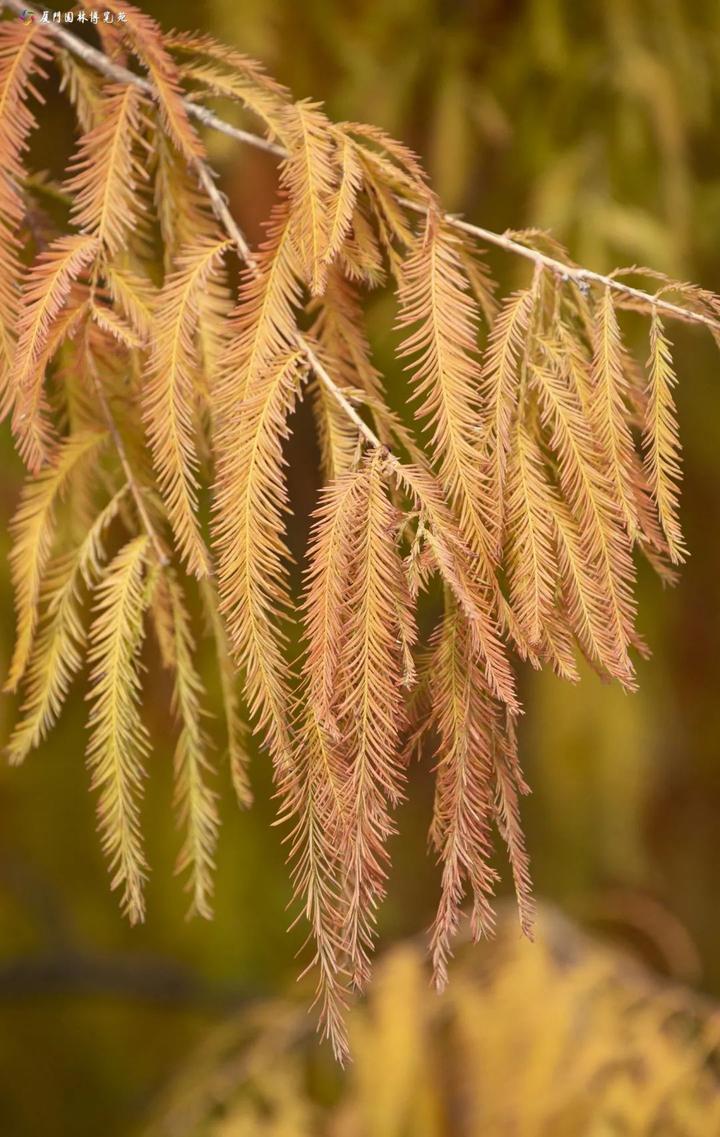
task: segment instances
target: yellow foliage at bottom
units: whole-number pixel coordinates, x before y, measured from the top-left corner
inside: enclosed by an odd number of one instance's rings
[[[631,959],[591,940],[563,918],[547,910],[540,914],[537,942],[527,943],[508,920],[493,943],[462,948],[451,970],[451,983],[440,997],[433,991],[420,944],[404,944],[385,954],[366,1001],[350,1014],[352,1066],[342,1073],[319,1048],[308,1015],[288,1002],[267,1003],[227,1024],[183,1070],[143,1137],[641,1137],[714,1137],[720,1133],[720,1013],[693,993],[652,976]]]

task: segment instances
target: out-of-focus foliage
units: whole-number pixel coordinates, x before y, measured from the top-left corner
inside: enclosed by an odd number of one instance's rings
[[[182,1070],[143,1137],[399,1137],[642,1137],[703,1137],[720,1132],[720,1012],[702,1004],[688,990],[659,983],[628,958],[599,946],[553,912],[544,912],[536,945],[519,940],[514,926],[503,926],[497,943],[465,952],[453,967],[450,987],[440,998],[431,991],[419,946],[404,944],[391,950],[380,965],[368,1004],[354,1011],[350,1024],[356,1064],[343,1079],[317,1059],[305,1015],[289,1003],[273,1002],[226,1024]]]
[[[327,97],[334,116],[354,118],[361,106],[366,117],[414,144],[427,158],[432,179],[446,206],[513,227],[530,219],[569,242],[577,259],[598,268],[626,259],[681,273],[706,249],[720,218],[717,147],[713,145],[714,112],[720,92],[720,10],[713,0],[611,0],[597,5],[588,0],[531,0],[510,4],[497,0],[473,0],[447,4],[437,0],[360,0],[348,5],[309,0],[300,8],[290,0],[259,0],[239,6],[228,0],[212,0],[213,22],[219,33],[261,55],[276,74],[300,94]]]

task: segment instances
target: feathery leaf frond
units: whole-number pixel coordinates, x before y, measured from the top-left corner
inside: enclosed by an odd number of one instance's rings
[[[291,826],[287,837],[293,892],[302,904],[314,946],[314,952],[308,967],[317,970],[316,1000],[319,1004],[320,1031],[330,1040],[337,1059],[343,1064],[350,1056],[344,1014],[348,999],[348,981],[342,930],[346,919],[347,905],[342,854],[345,826],[344,788],[347,782],[346,760],[323,728],[311,703],[305,712],[306,717],[297,730],[295,760],[279,781],[282,803],[280,819],[289,821]]]
[[[496,778],[495,816],[500,833],[507,847],[513,878],[521,928],[527,937],[533,939],[535,915],[529,857],[527,851],[520,817],[519,802],[520,795],[527,794],[529,789],[521,774],[517,754],[517,738],[515,721],[508,712],[504,725],[498,718],[493,723],[493,762]]]
[[[286,551],[283,539],[283,519],[287,509],[287,491],[284,483],[282,444],[288,433],[287,421],[299,394],[301,355],[297,352],[277,356],[240,406],[233,464],[238,476],[222,488],[217,500],[225,498],[226,508],[216,518],[216,542],[219,561],[218,576],[221,604],[228,628],[233,654],[245,673],[249,709],[279,762],[287,760],[290,752],[288,710],[287,668],[281,653],[281,634],[276,623],[288,610]]]
[[[142,207],[137,188],[147,177],[144,166],[132,151],[140,135],[140,115],[141,97],[136,88],[120,84],[107,86],[99,112],[99,123],[83,137],[76,157],[69,167],[71,177],[65,181],[65,189],[73,196],[72,216],[75,223],[82,231],[97,237],[110,256],[117,254],[124,245],[127,234],[137,226]]]
[[[313,294],[319,295],[324,291],[326,264],[333,251],[330,247],[332,204],[338,177],[333,141],[329,122],[316,103],[306,101],[293,104],[287,109],[290,155],[283,165],[282,180],[292,203],[292,235],[303,274]]]
[[[7,413],[14,392],[9,384],[17,321],[20,310],[17,283],[20,276],[19,243],[15,230],[22,219],[25,209],[21,188],[25,173],[23,159],[28,137],[35,125],[35,118],[27,103],[28,93],[40,98],[31,79],[45,77],[44,65],[50,58],[51,38],[41,24],[4,21],[0,26],[0,419]]]
[[[158,314],[151,366],[151,378],[146,389],[144,415],[162,492],[181,551],[195,575],[205,575],[210,569],[209,557],[201,538],[197,518],[197,460],[193,437],[193,369],[198,365],[194,337],[199,319],[201,297],[229,245],[228,239],[217,239],[199,242],[179,255],[177,269],[166,282],[158,298]]]
[[[427,524],[423,537],[431,553],[433,562],[456,599],[470,627],[475,648],[482,655],[487,682],[496,697],[517,713],[519,709],[512,672],[500,634],[494,608],[497,597],[488,584],[478,579],[474,559],[467,547],[433,477],[425,470],[398,462],[394,464],[393,471],[402,488],[409,494]]]
[[[19,188],[25,176],[22,160],[28,136],[36,124],[34,116],[27,104],[27,95],[32,93],[38,101],[40,97],[31,80],[46,77],[44,65],[51,59],[52,38],[39,22],[21,23],[7,21],[0,24],[0,167],[2,174],[0,181],[0,215],[5,219],[18,221],[22,215],[23,205]]]
[[[141,535],[127,543],[114,558],[98,587],[90,636],[91,693],[92,704],[88,722],[90,733],[87,753],[92,789],[99,791],[98,822],[103,848],[110,866],[112,888],[122,888],[122,906],[133,924],[144,918],[143,886],[147,868],[141,843],[138,802],[144,776],[143,763],[149,748],[149,739],[138,710],[140,684],[138,656],[143,636],[147,590],[143,576],[149,551],[149,538]]]
[[[597,325],[595,331],[593,376],[593,409],[598,440],[608,461],[611,480],[620,505],[629,535],[634,539],[638,531],[637,514],[631,491],[633,440],[627,421],[625,399],[628,385],[624,363],[624,349],[610,288],[604,288],[598,303]]]
[[[483,474],[487,480],[487,497],[493,547],[498,553],[502,544],[505,478],[510,442],[511,423],[519,392],[519,366],[527,347],[527,336],[534,300],[534,289],[523,289],[511,295],[503,304],[491,329],[482,368],[482,390],[484,409],[482,439],[486,469]]]
[[[396,545],[397,519],[384,482],[382,456],[377,454],[367,459],[359,486],[361,496],[358,523],[350,551],[352,601],[346,608],[342,653],[337,676],[336,716],[348,750],[346,821],[348,905],[344,924],[345,943],[354,984],[362,988],[368,979],[376,908],[384,893],[387,859],[386,841],[394,829],[388,808],[399,801],[404,780],[398,753],[399,734],[404,718],[400,693],[403,671],[397,610],[393,602],[398,596],[398,577],[403,571]]]
[[[577,393],[568,386],[567,372],[558,371],[566,358],[547,342],[543,345],[549,349],[550,367],[532,366],[531,373],[539,389],[545,420],[551,431],[550,442],[557,456],[560,485],[575,520],[568,525],[565,517],[560,525],[564,564],[576,580],[574,585],[566,575],[573,596],[589,595],[588,585],[598,600],[605,630],[596,624],[593,632],[592,606],[584,605],[587,615],[583,621],[585,646],[589,632],[594,645],[591,654],[614,676],[627,685],[633,686],[633,667],[626,653],[634,633],[634,607],[629,586],[634,578],[629,542],[625,532],[619,506],[613,497],[610,482],[604,471],[592,425],[586,418]]]
[[[488,548],[488,520],[479,455],[480,410],[478,392],[479,365],[476,356],[477,310],[462,273],[454,236],[438,219],[433,219],[404,268],[400,296],[401,309],[400,328],[414,327],[401,346],[402,355],[413,357],[415,394],[421,401],[419,413],[425,418],[438,459],[441,479],[459,518],[463,537],[474,551],[481,552]]]
[[[186,161],[163,132],[159,115],[155,114],[155,130],[153,138],[155,164],[154,173],[154,206],[162,239],[163,267],[166,276],[174,270],[176,258],[183,248],[194,245],[198,239],[210,238],[217,233],[217,222]]]
[[[133,329],[108,305],[90,301],[89,306],[90,314],[93,320],[102,330],[110,335],[121,345],[130,351],[143,347],[143,342]]]
[[[99,247],[98,239],[90,235],[59,237],[48,250],[40,255],[28,276],[22,296],[22,312],[18,324],[18,341],[13,364],[13,382],[16,392],[16,404],[13,416],[13,428],[21,455],[30,469],[35,472],[47,460],[51,447],[51,430],[43,414],[44,406],[43,392],[44,366],[38,365],[44,361],[43,352],[52,327],[70,291],[72,284],[93,260]]]
[[[355,147],[348,135],[344,133],[339,138],[337,160],[340,170],[340,180],[330,200],[330,223],[328,229],[327,248],[325,254],[325,259],[329,264],[339,252],[351,227],[358,195],[362,187],[362,168],[355,152]]]
[[[208,919],[212,917],[211,897],[213,888],[214,856],[219,822],[215,794],[207,785],[206,776],[209,769],[207,754],[209,743],[202,725],[202,703],[205,696],[203,685],[194,663],[195,645],[181,587],[172,572],[166,572],[164,582],[168,591],[174,650],[174,709],[180,723],[180,732],[175,754],[175,798],[180,824],[185,827],[185,837],[176,868],[177,873],[189,870],[187,888],[192,897],[189,915],[197,914]]]
[[[166,40],[166,46],[180,57],[179,67],[183,76],[198,84],[214,95],[239,100],[264,123],[271,138],[284,140],[287,130],[285,107],[292,100],[289,91],[267,75],[261,64],[247,56],[220,43],[210,36],[185,33],[172,33]]]
[[[248,751],[248,728],[241,714],[237,675],[233,663],[225,627],[219,612],[218,599],[211,581],[206,577],[200,583],[201,596],[204,602],[204,608],[214,641],[223,700],[223,707],[226,729],[227,751],[232,783],[239,806],[244,809],[252,804],[252,794],[248,773],[250,761]]]
[[[678,518],[678,483],[681,477],[679,440],[672,391],[676,381],[672,360],[671,347],[660,316],[654,310],[650,330],[650,357],[648,363],[648,393],[644,437],[646,451],[645,466],[649,482],[656,501],[662,528],[668,543],[670,558],[675,564],[684,562],[686,552]]]
[[[343,473],[323,491],[322,500],[314,515],[314,522],[308,549],[308,567],[304,605],[306,617],[305,629],[308,641],[308,650],[304,667],[308,685],[308,694],[319,722],[337,735],[337,726],[333,720],[333,704],[336,700],[336,685],[345,633],[343,602],[347,595],[351,577],[350,569],[353,543],[361,518],[362,494],[367,478],[367,468]]]
[[[55,465],[47,468],[35,479],[26,483],[12,526],[14,541],[10,560],[15,599],[17,634],[16,643],[4,690],[15,691],[27,665],[37,620],[37,609],[43,573],[51,554],[55,525],[57,504],[71,477],[105,440],[106,435],[86,433],[68,439],[61,447]]]
[[[417,155],[409,147],[395,139],[380,127],[372,124],[352,122],[342,124],[342,130],[347,134],[360,140],[366,153],[371,153],[376,160],[380,157],[387,159],[394,167],[394,177],[403,179],[402,184],[408,187],[425,201],[428,206],[436,202],[428,181],[428,177]]]
[[[46,587],[48,602],[44,622],[35,640],[27,671],[26,695],[21,708],[21,717],[14,729],[8,744],[8,755],[11,763],[18,764],[45,738],[59,716],[73,678],[81,667],[86,635],[81,613],[82,585],[92,589],[99,576],[105,555],[102,542],[106,531],[117,515],[128,488],[124,486],[108,503],[98,515],[78,548],[68,555],[61,557],[49,573]]]
[[[68,51],[62,50],[58,53],[56,61],[61,75],[59,90],[66,94],[77,116],[78,124],[83,132],[89,132],[97,125],[103,100],[103,82],[100,76],[82,64]]]
[[[477,666],[467,625],[458,609],[451,603],[436,634],[431,669],[432,720],[439,739],[435,801],[431,835],[442,862],[441,896],[431,935],[431,947],[436,986],[441,990],[446,984],[451,942],[458,928],[465,881],[469,885],[473,898],[473,925],[476,932],[492,933],[494,918],[491,902],[497,875],[489,863],[492,849],[491,830],[494,787],[492,743],[488,722],[495,714],[483,676]]]
[[[230,321],[228,341],[214,393],[219,423],[218,456],[220,491],[225,478],[230,479],[236,445],[235,431],[238,425],[238,409],[277,355],[292,350],[295,344],[297,332],[295,310],[301,299],[301,286],[298,279],[300,268],[292,240],[289,205],[285,202],[274,211],[267,229],[268,235],[256,259],[257,272],[247,271],[240,286],[238,302]]]
[[[520,420],[514,432],[512,450],[507,473],[507,502],[506,506],[508,551],[507,564],[513,610],[531,645],[536,647],[540,645],[545,627],[553,608],[556,577],[551,516],[546,505],[550,492],[544,476],[542,456],[530,431]]]
[[[156,302],[150,281],[131,271],[115,265],[104,264],[103,274],[112,298],[128,321],[143,344],[151,344],[154,334],[154,306]]]

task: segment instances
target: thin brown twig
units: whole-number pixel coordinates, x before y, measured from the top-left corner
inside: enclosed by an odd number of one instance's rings
[[[231,213],[221,192],[216,185],[214,173],[207,163],[200,159],[196,159],[194,163],[196,173],[200,183],[211,203],[214,213],[235,245],[241,259],[256,275],[258,270],[256,261],[246,238]]]
[[[683,320],[698,323],[720,331],[720,322],[704,314],[678,305],[620,281],[615,277],[572,265],[524,245],[505,234],[501,234],[470,223],[450,214],[446,214],[443,219],[455,228],[470,234],[507,251],[533,261],[535,265],[545,267],[567,279],[579,282],[597,283]],[[425,208],[407,199],[399,198],[400,203],[405,207],[419,213],[426,213]]]

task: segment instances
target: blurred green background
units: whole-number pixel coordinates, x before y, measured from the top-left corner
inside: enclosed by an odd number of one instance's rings
[[[597,270],[641,262],[716,289],[720,285],[720,4],[713,0],[406,0],[212,0],[201,5],[155,0],[144,7],[167,27],[202,28],[257,57],[298,96],[324,99],[331,117],[375,122],[417,148],[447,206],[492,229],[546,226],[567,243],[573,258]],[[300,932],[286,933],[289,892],[267,761],[256,754],[251,772],[257,802],[250,813],[237,812],[225,769],[217,775],[224,799],[214,923],[184,921],[185,898],[171,871],[179,842],[171,814],[172,741],[166,715],[167,691],[159,685],[148,690],[147,709],[156,737],[143,815],[151,869],[147,924],[133,930],[123,922],[107,886],[83,757],[85,708],[78,692],[49,742],[20,769],[0,768],[0,1133],[13,1137],[114,1137],[130,1133],[178,1062],[240,1001],[294,990]],[[720,388],[716,347],[697,331],[674,328],[680,384],[677,394],[685,456],[684,524],[691,557],[672,593],[641,570],[639,623],[654,655],[639,667],[640,693],[630,697],[589,675],[574,689],[548,676],[523,675],[522,759],[534,793],[524,806],[537,892],[576,919],[635,948],[650,965],[720,999],[720,916],[715,882],[720,855],[720,738],[718,577],[720,572]],[[384,943],[419,933],[432,919],[438,879],[425,847],[431,800],[429,769],[415,766],[393,849],[394,869],[380,927]],[[219,136],[207,141],[238,216],[255,239],[275,185],[273,164]],[[6,534],[22,475],[4,429],[0,488],[2,657],[7,661],[12,633]],[[72,145],[71,122],[57,98],[46,109],[52,128],[34,145],[35,164],[56,170]],[[293,502],[305,516],[316,489],[308,422],[301,413],[294,449]],[[393,312],[382,299],[372,309],[376,355],[397,406],[402,388],[389,332]],[[504,292],[522,279],[523,264],[488,256]],[[6,738],[14,710],[7,698],[0,708],[0,729]]]

